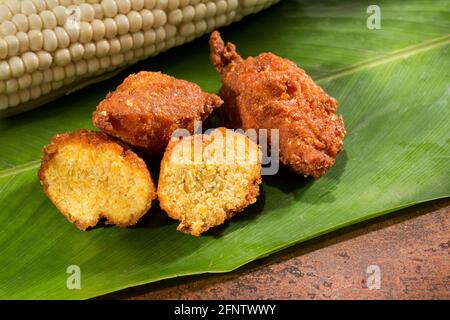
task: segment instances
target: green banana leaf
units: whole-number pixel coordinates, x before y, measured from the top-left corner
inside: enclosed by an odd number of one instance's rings
[[[450,13],[449,0],[381,1],[377,3],[381,11],[381,29],[368,29],[366,22],[372,13],[367,13],[368,1],[291,1],[285,0],[263,12],[222,30],[224,39],[234,42],[243,57],[269,51],[292,60],[307,71],[331,95],[340,101],[339,113],[343,114],[348,134],[345,140],[345,151],[338,156],[336,164],[325,176],[316,181],[291,174],[282,169],[276,176],[265,176],[260,198],[257,203],[229,222],[197,239],[175,231],[177,223],[169,218],[155,205],[135,228],[99,227],[87,232],[80,232],[64,218],[45,196],[36,176],[42,148],[54,134],[80,128],[91,128],[91,113],[107,92],[114,89],[129,73],[141,70],[157,70],[198,83],[206,91],[216,92],[220,86],[220,79],[209,63],[207,37],[135,65],[112,79],[74,93],[28,113],[0,121],[0,298],[49,299],[89,298],[124,288],[172,277],[209,272],[228,272],[244,264],[297,243],[343,227],[422,202],[450,196],[450,123],[449,86],[450,54],[449,50]],[[66,285],[69,265],[78,265],[81,271],[81,289],[69,290]]]

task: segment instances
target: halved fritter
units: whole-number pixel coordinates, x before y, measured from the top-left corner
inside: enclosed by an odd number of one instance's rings
[[[257,145],[244,135],[222,128],[217,128],[211,134],[196,135],[180,138],[172,138],[162,160],[158,186],[158,195],[161,207],[171,217],[180,221],[177,230],[197,236],[211,228],[220,224],[256,201],[261,181],[261,153]]]
[[[142,72],[128,76],[120,86],[113,92],[108,94],[106,98],[99,104],[93,115],[93,122],[96,127],[105,132],[116,137],[133,146],[145,150],[148,155],[157,157],[163,154],[173,132],[177,129],[187,129],[190,133],[194,133],[194,121],[204,121],[216,107],[221,106],[222,100],[216,95],[203,92],[198,85],[184,80],[177,79],[159,72]]]
[[[232,43],[225,44],[217,31],[212,33],[210,40],[211,56],[211,62],[221,75],[223,84],[219,94],[225,102],[220,112],[225,125],[235,128],[250,129],[279,129],[279,138],[280,162],[295,172],[306,176],[310,175],[316,178],[320,177],[334,164],[336,155],[341,151],[344,137],[346,133],[342,116],[336,116],[337,101],[328,95],[301,69],[296,66],[293,62],[270,53],[263,53],[255,57],[241,58]]]
[[[81,230],[95,226],[101,218],[106,218],[106,224],[113,224],[123,227],[134,225],[150,208],[152,200],[156,198],[156,191],[150,174],[143,160],[123,144],[103,133],[83,130],[57,135],[53,137],[50,144],[44,147],[43,151],[44,155],[38,176],[48,197],[67,219],[72,222]]]

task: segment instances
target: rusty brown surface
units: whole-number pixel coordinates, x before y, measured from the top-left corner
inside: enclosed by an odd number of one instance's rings
[[[345,229],[293,247],[273,256],[253,262],[231,273],[218,275],[205,275],[180,278],[123,290],[103,297],[117,299],[450,299],[450,199],[445,199],[407,209],[382,218]],[[379,266],[380,273],[380,289],[368,289],[368,279],[367,268],[371,265]]]

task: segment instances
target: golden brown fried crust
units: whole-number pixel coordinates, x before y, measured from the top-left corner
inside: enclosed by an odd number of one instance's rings
[[[50,143],[43,148],[43,156],[38,174],[38,178],[43,186],[45,193],[63,215],[70,221],[75,224],[78,229],[83,230],[96,225],[98,220],[102,218],[107,218],[106,224],[113,224],[122,227],[127,227],[136,224],[139,219],[147,212],[151,205],[152,200],[156,199],[157,195],[155,186],[146,165],[144,161],[140,158],[127,146],[120,141],[104,133],[87,130],[79,130],[61,134],[53,136]],[[111,150],[123,159],[129,165],[144,174],[152,191],[149,195],[147,206],[142,211],[126,224],[115,221],[106,215],[104,216],[99,216],[96,222],[91,224],[87,224],[80,221],[74,216],[57,205],[56,202],[48,192],[49,186],[45,174],[51,164],[59,149],[67,144],[78,144],[97,148],[99,153],[106,150]]]
[[[216,95],[203,92],[200,87],[193,83],[168,76],[158,72],[143,72],[128,76],[124,81],[114,92],[108,94],[106,98],[99,104],[93,115],[93,124],[102,131],[119,138],[130,145],[144,149],[151,156],[158,157],[162,155],[174,130],[181,128],[186,129],[193,133],[194,129],[194,121],[204,121],[214,109],[222,105],[222,100]]]
[[[212,31],[209,43],[211,53],[210,58],[213,65],[220,74],[222,75],[226,74],[229,70],[228,69],[233,67],[236,63],[240,63],[243,60],[237,52],[234,44],[228,43],[225,45],[218,31]]]
[[[335,158],[342,148],[343,139],[346,133],[342,116],[336,116],[337,101],[328,95],[301,69],[292,62],[270,53],[265,53],[242,60],[231,43],[225,46],[218,32],[213,32],[210,39],[211,57],[212,63],[221,75],[223,84],[219,94],[225,102],[220,112],[225,125],[235,128],[250,129],[280,129],[280,162],[298,174],[309,175],[319,179],[334,163]]]
[[[247,207],[255,202],[260,192],[260,185],[262,181],[261,176],[261,152],[256,144],[246,137],[246,148],[253,148],[258,155],[257,162],[253,171],[251,180],[249,179],[244,201],[238,206],[232,209],[226,211],[226,217],[216,216],[215,220],[206,225],[201,228],[193,226],[192,222],[185,216],[184,212],[173,211],[167,204],[172,200],[161,190],[165,183],[165,178],[164,174],[170,165],[172,165],[171,160],[173,151],[178,144],[187,139],[191,142],[192,148],[194,148],[194,140],[200,140],[204,144],[210,143],[214,138],[212,135],[220,133],[222,134],[239,135],[223,127],[215,129],[211,135],[202,134],[198,134],[186,137],[172,138],[169,143],[162,159],[158,187],[158,197],[161,209],[165,211],[169,217],[181,221],[176,230],[195,236],[199,236],[211,228],[223,224],[228,219],[241,212]]]

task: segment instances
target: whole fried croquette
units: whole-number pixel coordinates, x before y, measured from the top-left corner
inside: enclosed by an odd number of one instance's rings
[[[221,75],[223,84],[219,95],[225,101],[220,113],[225,125],[233,128],[252,129],[279,129],[279,136],[280,162],[298,174],[319,178],[334,164],[336,155],[341,151],[344,137],[346,133],[342,116],[336,116],[337,101],[328,95],[301,69],[292,62],[270,53],[263,53],[255,57],[250,57],[244,60],[239,56],[234,45],[229,42],[226,47],[217,30],[210,35],[210,54],[211,62]]]
[[[67,219],[75,224],[79,230],[83,230],[95,226],[101,218],[105,218],[107,224],[113,224],[123,227],[134,225],[150,208],[152,200],[156,198],[156,191],[150,174],[143,160],[123,144],[103,133],[83,130],[56,135],[51,139],[51,143],[43,148],[44,154],[38,176],[48,197]]]
[[[106,98],[98,105],[93,115],[93,124],[99,129],[122,140],[130,145],[145,150],[149,156],[158,157],[163,154],[173,132],[177,129],[186,129],[194,133],[194,121],[204,121],[214,109],[222,105],[223,101],[216,95],[203,92],[199,86],[190,82],[177,79],[159,72],[142,72],[128,76],[120,86],[113,92],[108,94]]]
[[[256,201],[261,181],[261,152],[256,144],[244,135],[222,128],[217,128],[210,135],[201,134],[179,138],[172,138],[162,159],[158,185],[158,196],[161,208],[171,217],[180,221],[177,230],[197,236],[211,228],[220,224]]]

